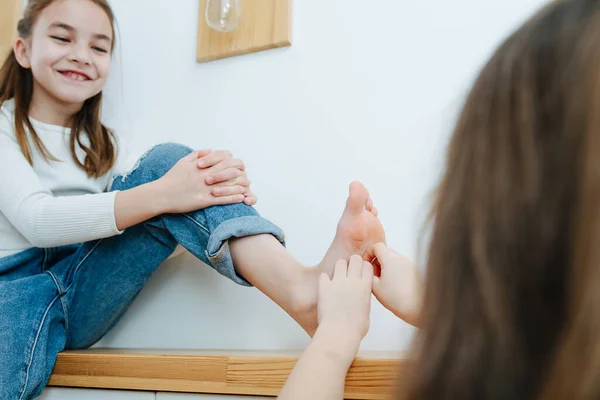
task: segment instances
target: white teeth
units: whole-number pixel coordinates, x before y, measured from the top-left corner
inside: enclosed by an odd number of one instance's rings
[[[87,79],[82,75],[72,72],[68,74],[68,77],[73,80],[79,81],[83,81]]]

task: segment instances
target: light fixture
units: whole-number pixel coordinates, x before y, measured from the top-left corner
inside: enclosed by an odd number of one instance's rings
[[[242,13],[242,0],[207,0],[205,15],[207,23],[214,30],[221,32],[230,32],[236,29],[241,21]]]

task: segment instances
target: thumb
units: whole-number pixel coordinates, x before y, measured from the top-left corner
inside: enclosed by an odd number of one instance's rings
[[[384,268],[384,264],[387,262],[389,253],[390,251],[384,243],[379,242],[375,244],[371,250],[369,250],[369,254],[370,254],[375,258],[376,258],[382,269]]]
[[[384,258],[385,254],[386,256],[389,250],[387,246],[382,242],[377,242],[373,247],[373,254],[378,258]]]

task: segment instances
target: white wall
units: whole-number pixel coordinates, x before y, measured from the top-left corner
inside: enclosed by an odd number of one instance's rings
[[[388,233],[389,245],[415,258],[417,237],[442,161],[453,120],[472,78],[501,39],[541,4],[542,0],[453,0],[415,1],[295,0],[293,47],[203,64],[195,63],[198,0],[113,0],[122,39],[106,104],[111,123],[123,133],[133,135],[141,146],[172,139],[197,148],[228,149],[246,162],[262,214],[286,230],[289,250],[303,263],[317,264],[332,240],[350,180],[361,179],[370,189]],[[303,348],[308,338],[294,322],[256,290],[237,287],[187,255],[166,264],[150,283],[124,320],[98,345],[118,347],[275,349]],[[373,310],[371,331],[362,345],[365,350],[402,349],[413,331],[376,304]]]

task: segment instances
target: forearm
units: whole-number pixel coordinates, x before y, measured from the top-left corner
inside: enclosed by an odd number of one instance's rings
[[[10,133],[3,133],[0,125],[0,166],[5,171],[19,171],[15,173],[0,173],[0,211],[13,226],[35,247],[47,248],[84,242],[117,235],[119,231],[115,223],[114,209],[116,193],[102,193],[55,197],[52,191],[42,183],[36,173],[21,152],[19,147],[14,140],[10,138]]]
[[[419,270],[405,257],[399,254],[393,253],[391,255],[392,259],[387,259],[387,264],[382,270],[381,277],[374,279],[373,292],[382,305],[407,323],[420,328],[425,290],[424,282]]]
[[[314,337],[292,371],[278,398],[282,400],[303,400],[307,399],[316,400],[334,400],[343,399],[346,374],[356,355],[361,340],[359,340],[346,336],[347,332],[338,332],[334,330],[330,330],[326,327],[319,327]]]
[[[167,208],[164,193],[161,189],[158,181],[144,184],[131,189],[118,192],[115,199],[115,205],[114,212],[116,225],[119,230],[123,230],[127,228],[148,220],[167,211]]]
[[[401,319],[408,324],[416,328],[420,328],[421,320],[421,316],[420,309],[411,313],[407,314],[402,314],[398,309],[394,309],[390,308],[390,311],[399,318]]]
[[[420,324],[423,300],[421,290],[408,296],[402,294],[402,288],[399,288],[395,291],[388,292],[384,295],[380,294],[377,298],[382,305],[396,316],[412,326],[419,328]]]
[[[60,246],[94,240],[116,235],[119,233],[114,220],[114,211],[115,193],[105,193],[74,196],[53,197],[50,193],[38,192],[27,197],[23,197],[16,201],[3,202],[2,210],[8,219],[33,246],[43,248]]]

